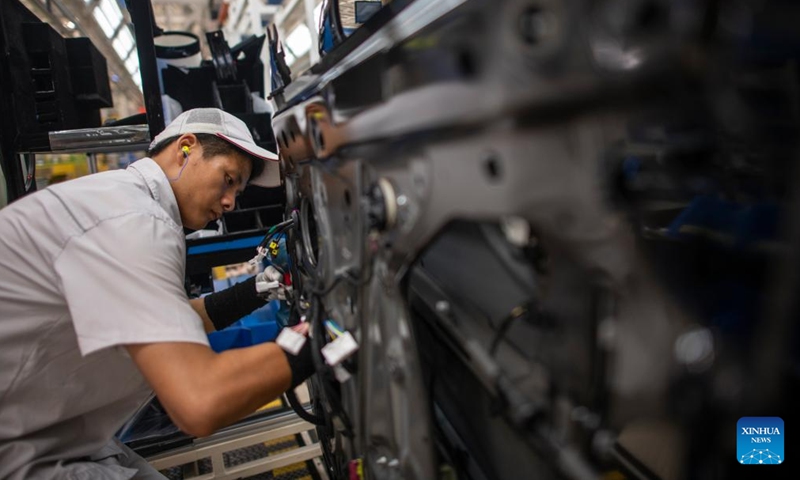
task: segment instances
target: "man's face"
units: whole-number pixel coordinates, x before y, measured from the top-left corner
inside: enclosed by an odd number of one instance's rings
[[[250,161],[243,155],[219,155],[208,158],[202,158],[202,146],[198,144],[191,152],[189,162],[179,180],[172,184],[181,214],[182,221],[185,227],[195,230],[203,228],[208,223],[221,217],[222,213],[232,210],[235,206],[235,198],[245,187],[251,172]]]

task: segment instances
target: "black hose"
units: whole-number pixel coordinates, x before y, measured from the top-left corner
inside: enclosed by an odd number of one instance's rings
[[[339,416],[344,427],[344,434],[347,436],[352,436],[352,424],[338,397],[338,393],[334,391],[326,374],[332,377],[332,368],[326,365],[322,357],[321,350],[322,346],[321,342],[325,335],[325,330],[323,324],[323,315],[320,298],[312,297],[312,304],[311,311],[309,316],[310,326],[312,330],[310,337],[311,341],[312,358],[314,359],[316,371],[318,373],[317,378],[320,383],[324,397],[330,406],[333,414]]]
[[[489,355],[494,355],[498,347],[500,342],[505,336],[509,328],[514,321],[524,316],[528,313],[527,308],[523,307],[518,310],[516,308],[506,317],[502,321],[495,333],[490,344],[489,351]]]
[[[294,390],[291,389],[286,392],[286,396],[290,406],[299,417],[308,422],[318,426],[326,426],[326,422],[325,418],[313,414],[307,411],[302,405],[296,395]]]

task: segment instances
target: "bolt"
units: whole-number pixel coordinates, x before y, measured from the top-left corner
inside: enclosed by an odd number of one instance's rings
[[[406,195],[399,195],[396,200],[397,205],[401,206],[405,205],[408,201],[408,199]]]
[[[523,218],[515,216],[502,217],[501,223],[501,227],[508,241],[513,245],[518,247],[522,247],[529,245],[530,237],[530,224]]]
[[[385,465],[388,461],[388,460],[385,456],[381,456],[376,460],[376,464],[379,465]]]
[[[714,358],[714,352],[713,337],[710,331],[705,328],[694,328],[678,336],[674,346],[674,354],[677,360],[691,370],[697,372],[706,370],[713,364]]]
[[[435,309],[438,313],[446,315],[450,313],[450,303],[444,300],[439,300],[441,301],[437,301],[435,305]]]
[[[399,467],[399,460],[397,459],[392,459],[392,460],[388,462],[388,466],[391,468],[395,469]]]

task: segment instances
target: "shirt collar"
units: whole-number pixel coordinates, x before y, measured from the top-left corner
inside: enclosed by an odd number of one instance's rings
[[[151,197],[159,203],[175,222],[178,226],[182,226],[181,217],[176,198],[163,169],[151,158],[145,157],[129,165],[127,169],[134,171],[141,176],[149,190]]]

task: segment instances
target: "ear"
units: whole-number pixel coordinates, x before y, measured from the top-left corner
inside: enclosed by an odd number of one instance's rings
[[[193,133],[187,133],[179,137],[177,141],[179,164],[183,164],[184,160],[189,157],[187,156],[196,149],[199,145],[197,138]]]

